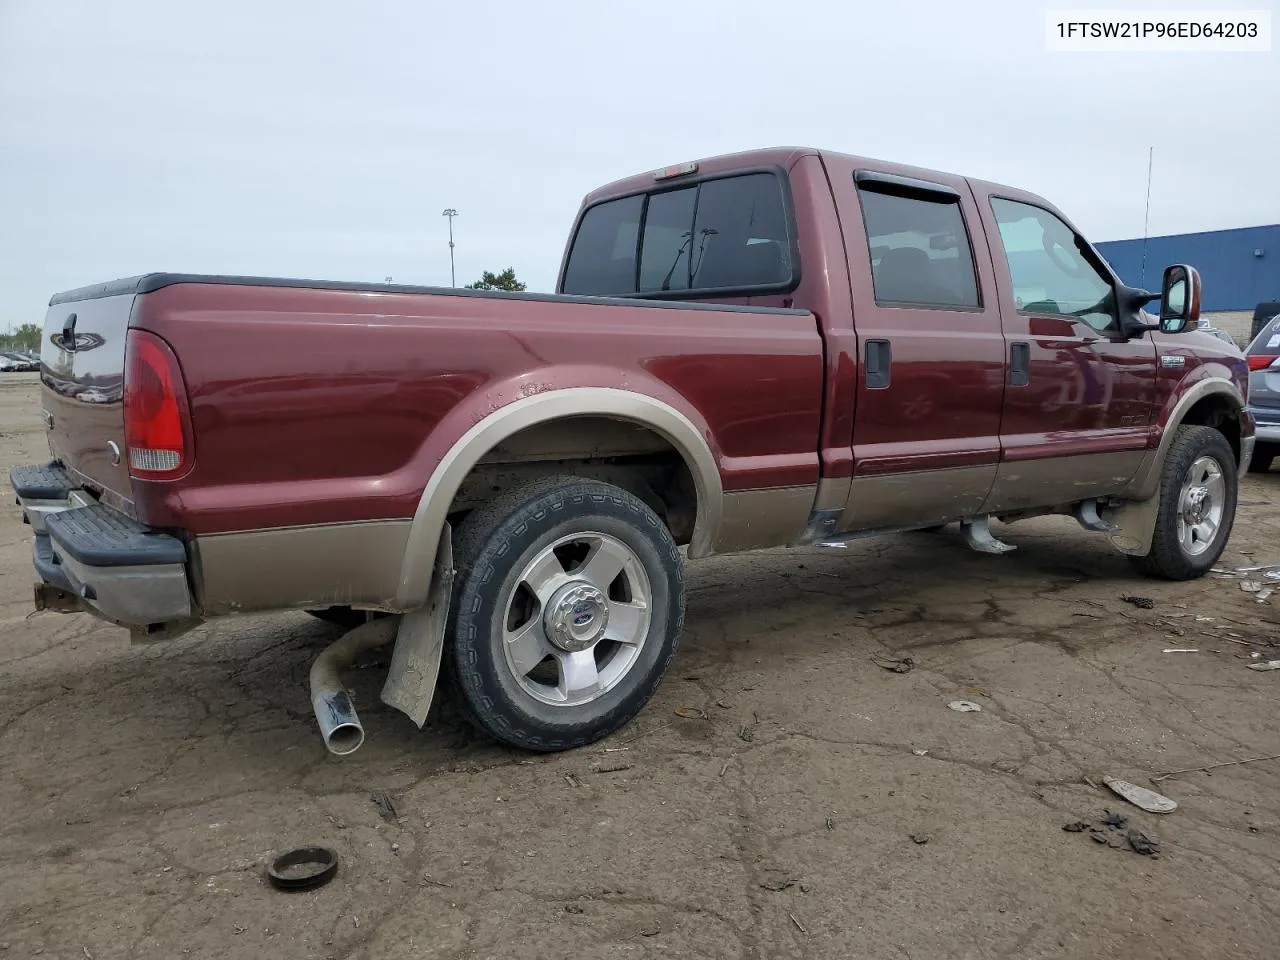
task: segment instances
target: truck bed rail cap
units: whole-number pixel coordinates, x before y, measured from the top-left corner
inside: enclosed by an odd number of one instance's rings
[[[523,292],[485,291],[382,283],[225,275],[152,273],[87,286],[55,294],[50,300],[50,305],[116,296],[145,294],[178,284],[199,284],[413,294],[550,302],[710,311],[716,312],[802,315],[809,312],[801,309],[702,302],[674,299],[648,299],[637,297],[605,297]]]

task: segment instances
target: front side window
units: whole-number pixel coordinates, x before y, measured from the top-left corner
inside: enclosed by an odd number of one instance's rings
[[[945,308],[978,308],[980,303],[972,253],[958,198],[909,196],[862,187],[858,191],[871,252],[873,286],[877,303]]]
[[[763,292],[789,286],[795,281],[789,220],[779,177],[769,172],[711,179],[697,185],[605,202],[589,209],[581,222],[566,267],[562,293],[614,296],[736,291]]]
[[[992,198],[990,202],[997,222],[1012,282],[1015,305],[1020,312],[1064,316],[1082,320],[1097,332],[1107,331],[1116,324],[1113,283],[1082,253],[1081,242],[1072,229],[1053,213],[1032,205],[1001,198]]]

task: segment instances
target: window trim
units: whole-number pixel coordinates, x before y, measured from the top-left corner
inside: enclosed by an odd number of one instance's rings
[[[865,238],[867,242],[868,268],[871,274],[873,296],[878,307],[981,314],[986,312],[983,284],[972,234],[963,207],[963,196],[959,191],[945,184],[866,169],[856,169],[853,175],[854,185]],[[958,209],[968,248],[977,301],[977,305],[954,305],[881,299],[875,288],[874,261],[872,255],[873,246],[861,197],[864,191],[943,206],[954,206]]]
[[[1124,331],[1120,316],[1119,293],[1124,284],[1081,231],[1063,214],[1042,203],[1033,202],[1020,197],[1009,196],[1002,193],[990,192],[987,197],[987,202],[1001,247],[1010,284],[1010,298],[1018,315],[1030,317],[1039,316],[1061,319],[1082,324],[1098,335],[1113,335]],[[997,199],[1039,210],[1052,216],[1068,227],[1074,237],[1084,241],[1085,251],[1081,251],[1081,256],[1110,283],[1113,296],[1112,323],[1102,330],[1098,330],[1081,317],[1047,311],[1030,311],[1017,307],[1013,294],[1013,281],[1008,252],[999,229],[1000,224],[998,214],[992,201]]]
[[[573,224],[557,278],[556,292],[563,295],[569,262],[576,245],[583,221],[592,210],[601,205],[638,196],[643,197],[638,233],[634,285],[637,289],[630,293],[611,294],[611,298],[652,300],[697,300],[791,294],[800,286],[802,276],[796,215],[789,174],[780,164],[743,167],[678,178],[663,182],[656,188],[641,188],[603,197],[581,208]],[[708,182],[759,174],[771,174],[779,185],[787,237],[791,272],[789,278],[777,283],[727,287],[708,287],[680,290],[642,292],[638,290],[640,263],[650,197],[691,187],[699,187]],[[695,198],[695,211],[701,198],[700,189]]]

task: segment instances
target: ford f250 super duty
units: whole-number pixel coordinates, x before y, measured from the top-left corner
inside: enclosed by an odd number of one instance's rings
[[[42,354],[43,408],[52,460],[12,471],[11,483],[35,532],[36,607],[92,613],[152,640],[173,637],[212,616],[297,608],[337,621],[363,620],[317,659],[310,679],[317,718],[330,750],[349,753],[365,735],[339,675],[359,649],[394,644],[382,699],[423,724],[443,664],[476,722],[501,742],[538,751],[588,744],[630,721],[659,684],[675,652],[684,610],[681,545],[694,557],[959,523],[971,547],[995,554],[1011,549],[988,524],[1050,513],[1070,514],[1154,576],[1183,580],[1205,574],[1225,547],[1254,442],[1245,359],[1228,345],[1196,331],[1201,279],[1190,265],[1167,267],[1158,293],[1128,288],[1063,214],[1038,196],[992,183],[819,150],[777,148],[682,164],[605,186],[585,197],[568,244],[554,296],[246,277],[152,274],[58,294],[49,302]]]

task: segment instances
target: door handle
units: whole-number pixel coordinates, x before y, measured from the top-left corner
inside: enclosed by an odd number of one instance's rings
[[[1010,361],[1009,384],[1013,386],[1029,386],[1030,360],[1030,352],[1029,343],[1023,342],[1010,343]]]
[[[865,350],[865,384],[868,389],[884,389],[890,387],[891,377],[891,365],[892,361],[890,340],[867,340]]]

